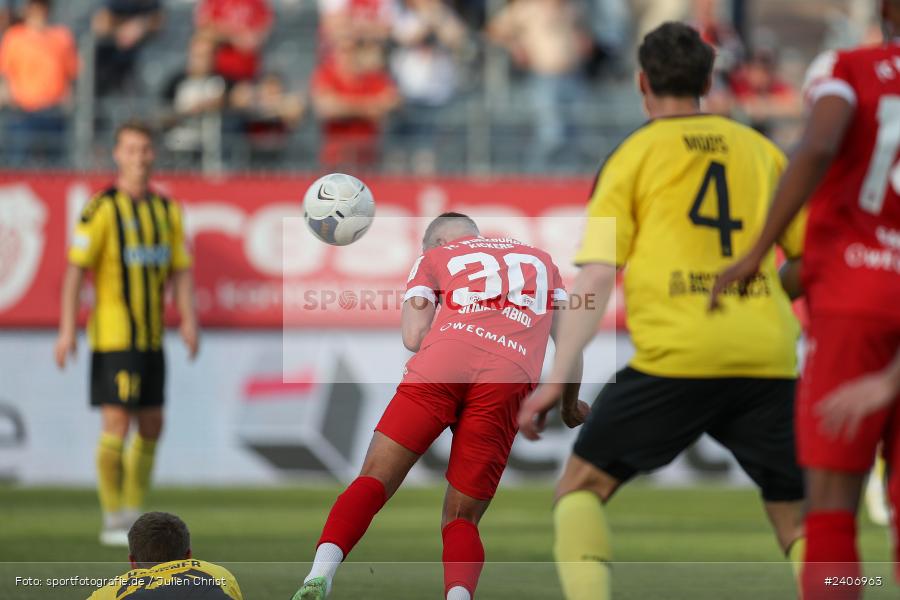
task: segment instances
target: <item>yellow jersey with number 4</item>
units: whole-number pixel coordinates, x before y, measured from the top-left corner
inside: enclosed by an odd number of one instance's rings
[[[132,570],[111,580],[109,584],[95,591],[87,600],[124,600],[128,599],[165,600],[242,600],[241,591],[234,576],[225,568],[209,562],[193,559],[185,559],[158,564],[150,568]]]
[[[657,376],[703,378],[726,377],[794,377],[796,373],[796,343],[801,330],[779,281],[774,250],[766,257],[759,273],[741,296],[735,286],[725,292],[722,311],[708,313],[709,293],[717,273],[749,250],[762,230],[777,184],[786,165],[786,157],[775,145],[750,128],[720,116],[702,114],[653,120],[629,136],[610,156],[599,173],[588,209],[588,221],[575,263],[608,263],[623,267],[627,323],[637,352],[630,363],[634,368]],[[802,254],[805,217],[801,214],[779,242],[787,257],[796,258]],[[615,244],[610,243],[603,224],[611,217],[616,219]]]

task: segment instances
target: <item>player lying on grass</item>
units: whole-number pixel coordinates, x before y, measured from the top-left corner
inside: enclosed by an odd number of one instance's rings
[[[94,592],[87,600],[126,600],[130,598],[145,600],[242,600],[241,591],[233,575],[226,569],[218,565],[192,558],[190,534],[185,523],[178,516],[161,512],[150,512],[140,516],[131,527],[128,534],[129,559],[132,569]]]
[[[396,491],[413,465],[448,426],[453,432],[442,521],[445,596],[449,600],[473,599],[485,556],[477,526],[495,493],[517,431],[516,419],[521,401],[532,391],[539,379],[546,347],[559,308],[568,300],[556,266],[546,252],[509,239],[482,238],[472,218],[456,213],[445,213],[430,223],[423,238],[423,254],[412,267],[402,310],[402,336],[405,347],[416,353],[407,363],[403,379],[374,433],[359,477],[340,495],[331,510],[316,549],[315,562],[294,600],[321,600],[329,594],[336,569],[362,537],[376,513]],[[577,400],[578,383],[560,388],[564,420],[570,427],[580,424],[588,407]],[[580,381],[580,358],[575,358],[576,381]]]
[[[609,562],[612,556],[604,506],[620,486],[636,475],[665,466],[706,432],[728,449],[759,488],[780,549],[794,561],[799,560],[802,536],[803,480],[794,455],[793,399],[796,376],[796,342],[801,332],[777,273],[774,252],[766,253],[759,276],[751,283],[747,299],[739,299],[735,289],[724,299],[729,311],[711,314],[707,310],[708,294],[717,273],[756,239],[786,160],[781,151],[755,131],[728,119],[700,112],[700,98],[710,89],[714,52],[689,25],[668,22],[645,36],[639,51],[639,86],[650,121],[626,139],[608,158],[598,176],[588,209],[589,221],[575,262],[582,267],[573,286],[574,295],[593,295],[598,301],[561,314],[551,381],[542,385],[523,406],[519,425],[526,437],[538,437],[541,416],[557,402],[560,386],[597,330],[619,269],[623,267],[627,321],[636,352],[629,365],[602,389],[576,442],[557,489],[554,550],[566,599],[606,600],[610,595]],[[778,240],[787,255],[795,260],[801,253],[803,225],[799,220]],[[616,218],[615,243],[611,243],[603,218]]]
[[[856,518],[862,487],[880,446],[888,467],[889,496],[896,513],[900,505],[900,477],[896,471],[900,458],[900,417],[883,376],[865,377],[848,393],[837,392],[834,406],[825,399],[848,382],[871,373],[888,373],[900,347],[900,183],[897,176],[900,130],[900,0],[881,0],[881,15],[886,35],[884,44],[825,54],[812,63],[805,92],[812,106],[803,136],[783,177],[764,228],[740,260],[722,273],[710,299],[714,307],[721,291],[757,276],[761,258],[769,253],[773,243],[807,202],[810,206],[802,273],[809,307],[808,353],[797,401],[797,455],[806,472],[808,499],[803,595],[806,600],[825,598],[856,598],[863,593],[860,586],[845,587],[838,594],[826,583],[832,576],[858,582],[860,571]],[[861,390],[872,404],[852,417],[854,436],[833,436],[829,410],[845,410]],[[893,525],[896,539],[900,524],[895,516]]]

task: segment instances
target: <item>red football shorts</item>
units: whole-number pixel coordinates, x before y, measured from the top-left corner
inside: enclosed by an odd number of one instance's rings
[[[449,426],[454,434],[446,477],[449,483],[464,494],[477,499],[488,500],[494,496],[517,432],[517,415],[521,402],[535,387],[521,368],[511,361],[461,341],[443,340],[422,349],[407,363],[407,373],[375,429],[416,454],[424,454],[437,437]]]
[[[900,448],[895,432],[900,425],[900,411],[896,405],[871,415],[862,422],[855,438],[849,441],[843,433],[836,438],[827,436],[820,428],[821,420],[816,407],[831,392],[843,384],[860,376],[880,370],[890,363],[900,347],[900,324],[891,325],[880,319],[842,316],[811,315],[806,360],[796,405],[796,417],[798,460],[803,467],[850,472],[867,472],[872,466],[879,443],[884,442],[882,452],[892,465],[900,464]]]

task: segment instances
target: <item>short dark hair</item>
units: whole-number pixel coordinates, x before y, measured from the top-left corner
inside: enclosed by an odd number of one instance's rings
[[[119,125],[116,129],[114,136],[114,144],[118,144],[120,140],[121,136],[124,132],[133,132],[141,134],[153,141],[154,130],[150,124],[140,119],[129,119]]]
[[[163,512],[149,512],[140,516],[134,523],[128,533],[129,551],[134,562],[140,564],[157,564],[186,558],[190,548],[190,533],[185,523],[175,515]]]
[[[25,4],[28,5],[38,5],[43,7],[49,12],[52,8],[52,0],[27,0]]]
[[[478,226],[472,218],[464,214],[456,212],[445,212],[434,219],[427,227],[423,237],[423,244],[427,246],[431,240],[438,228],[446,224],[454,222],[459,222],[470,228],[474,233],[479,234]]]
[[[648,80],[651,89],[657,96],[690,97],[700,98],[706,92],[715,59],[715,51],[711,46],[702,40],[698,32],[687,24],[675,22],[666,22],[645,36],[638,52],[639,63]]]

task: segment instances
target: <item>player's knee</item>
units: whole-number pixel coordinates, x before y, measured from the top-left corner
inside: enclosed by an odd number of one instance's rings
[[[610,499],[621,483],[618,479],[577,457],[573,456],[570,460],[557,486],[556,497],[557,502],[564,495],[578,491],[590,491],[596,494],[604,503]]]
[[[480,506],[458,505],[445,507],[442,515],[441,528],[445,528],[451,522],[461,519],[472,523],[477,526],[484,511]]]
[[[163,418],[161,414],[157,415],[142,415],[138,417],[138,433],[143,439],[150,440],[157,440],[161,434],[163,426]]]

